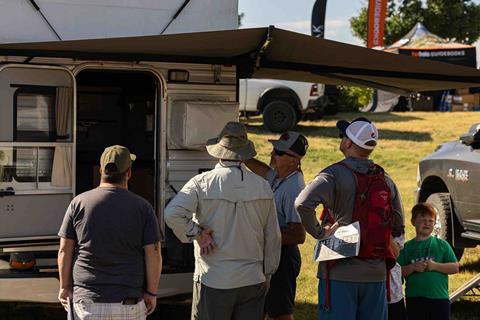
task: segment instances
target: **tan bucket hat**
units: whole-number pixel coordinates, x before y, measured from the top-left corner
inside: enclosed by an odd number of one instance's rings
[[[247,137],[246,127],[242,124],[238,122],[228,122],[223,129],[219,136],[216,138],[209,139],[206,144],[207,153],[218,159],[231,160],[238,160],[242,161],[252,159],[257,154],[253,143]]]

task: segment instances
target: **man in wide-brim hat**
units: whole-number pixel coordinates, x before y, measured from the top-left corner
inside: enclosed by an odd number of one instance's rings
[[[166,223],[182,242],[194,242],[196,266],[195,270],[192,307],[192,319],[259,319],[263,318],[264,298],[269,286],[269,280],[278,267],[280,256],[281,238],[272,191],[267,181],[246,169],[243,162],[254,157],[256,153],[253,143],[248,140],[245,126],[237,122],[228,122],[218,137],[208,140],[206,148],[208,153],[219,160],[214,169],[193,177],[171,201],[165,211]]]

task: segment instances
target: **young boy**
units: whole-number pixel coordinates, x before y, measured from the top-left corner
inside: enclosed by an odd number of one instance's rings
[[[448,291],[448,274],[459,273],[459,265],[452,249],[448,243],[441,239],[431,236],[436,220],[436,209],[431,205],[427,203],[419,203],[412,208],[412,217],[411,221],[415,228],[416,232],[416,237],[406,243],[398,258],[398,262],[402,267],[402,274],[406,279],[406,302],[408,318],[410,320],[422,319],[422,320],[433,319],[438,320],[449,319],[450,311],[450,307]]]

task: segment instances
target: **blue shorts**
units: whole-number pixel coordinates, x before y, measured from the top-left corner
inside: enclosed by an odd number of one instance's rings
[[[325,320],[335,319],[350,320],[369,320],[373,319],[378,320],[387,320],[387,311],[386,286],[385,282],[352,282],[333,280],[329,280],[329,291],[330,309],[326,310],[325,306],[326,300],[326,296],[325,279],[319,279],[318,296],[319,300],[318,307],[318,319]]]

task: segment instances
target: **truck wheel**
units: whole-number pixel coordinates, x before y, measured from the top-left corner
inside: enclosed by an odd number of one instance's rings
[[[432,204],[436,208],[438,213],[437,220],[436,224],[434,228],[433,235],[435,235],[439,238],[447,241],[451,245],[456,256],[459,262],[464,252],[464,248],[455,248],[453,245],[453,234],[452,225],[455,225],[456,227],[460,227],[460,225],[456,218],[451,206],[450,195],[449,193],[434,193],[427,198],[426,202]],[[451,223],[453,218],[453,224]]]
[[[281,100],[275,100],[268,103],[265,107],[263,111],[263,118],[264,124],[267,128],[269,130],[276,133],[281,133],[287,131],[291,129],[296,125],[297,121],[297,117],[296,112],[293,106],[289,103],[285,101]]]

